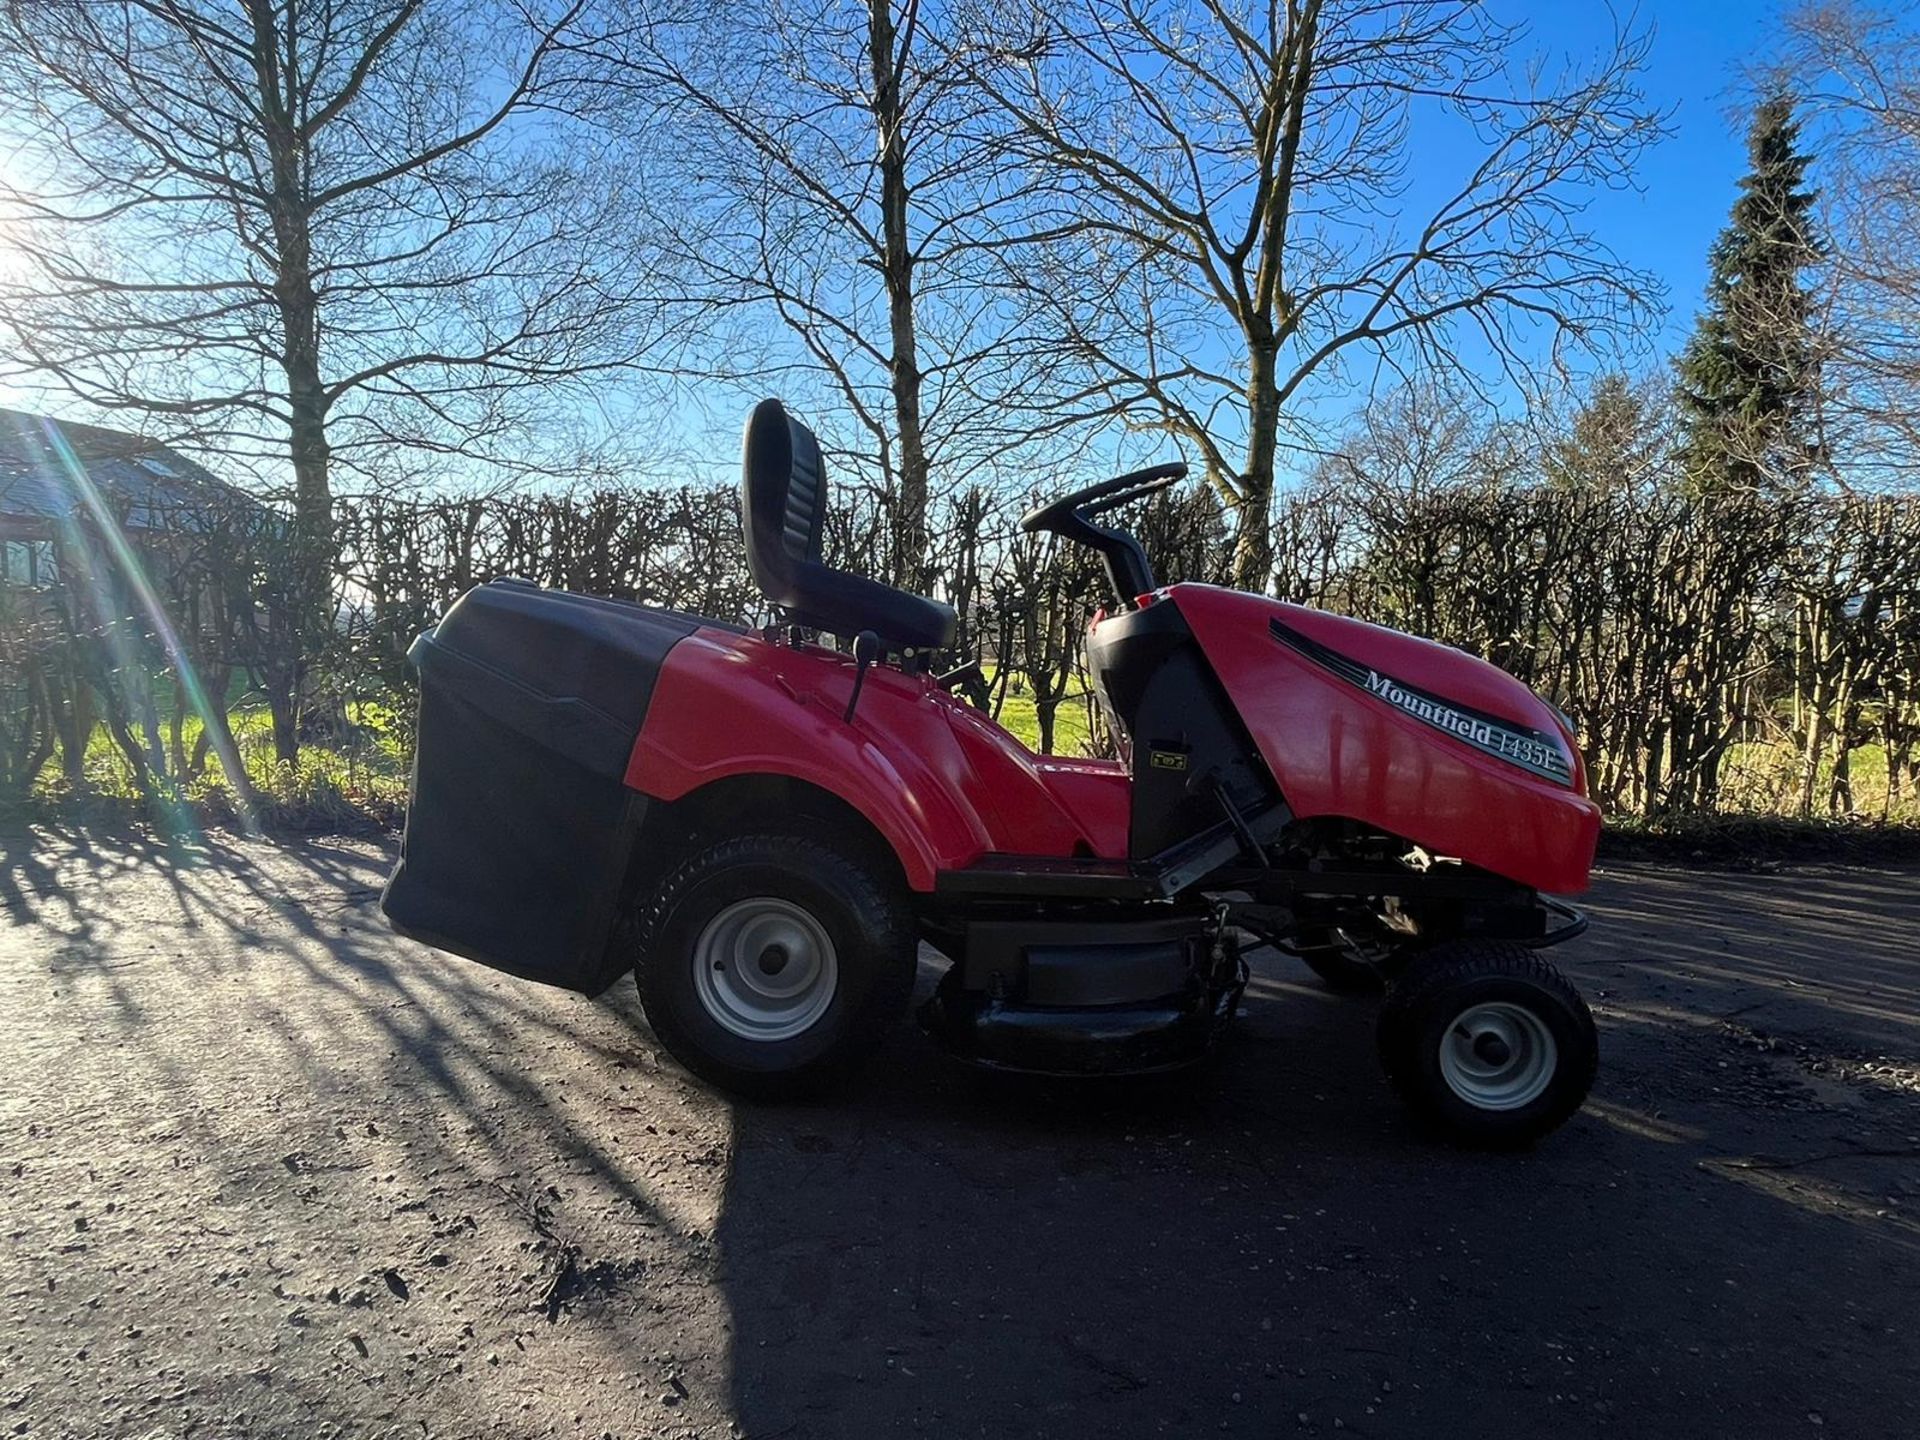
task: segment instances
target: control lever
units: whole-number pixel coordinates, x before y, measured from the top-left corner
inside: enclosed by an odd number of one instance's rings
[[[1225,780],[1216,772],[1211,777],[1211,789],[1222,808],[1230,825],[1243,847],[1262,869],[1272,868],[1264,848],[1232,798]]]
[[[856,670],[852,691],[843,715],[843,722],[851,723],[863,688],[867,672],[882,653],[880,637],[873,630],[862,630],[854,637],[852,651],[856,664]]]
[[[959,692],[977,709],[986,710],[990,703],[990,690],[978,656],[965,663],[936,677],[936,683],[950,693]]]

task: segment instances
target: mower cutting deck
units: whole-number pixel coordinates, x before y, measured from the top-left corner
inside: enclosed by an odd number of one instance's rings
[[[747,425],[742,511],[749,568],[775,613],[760,630],[502,580],[468,591],[411,650],[423,682],[413,804],[383,908],[397,930],[515,974],[596,994],[631,969],[654,1031],[687,1068],[734,1092],[768,1099],[820,1088],[866,1058],[908,1005],[921,940],[953,961],[920,1019],[948,1050],[981,1066],[1098,1076],[1173,1068],[1205,1055],[1232,1018],[1247,980],[1241,946],[1266,942],[1299,955],[1336,988],[1385,991],[1377,1034],[1388,1079],[1420,1115],[1473,1144],[1522,1144],[1558,1126],[1585,1098],[1598,1053],[1587,1006],[1538,951],[1583,929],[1578,913],[1544,895],[1584,890],[1599,826],[1574,738],[1558,713],[1505,673],[1463,653],[1357,621],[1208,586],[1157,584],[1139,542],[1097,517],[1182,479],[1182,465],[1136,472],[1069,495],[1022,520],[1100,554],[1112,596],[1087,633],[1088,665],[1123,758],[1113,761],[1037,757],[963,697],[979,685],[977,662],[938,676],[931,662],[954,632],[949,607],[820,564],[828,488],[814,436],[768,400]]]

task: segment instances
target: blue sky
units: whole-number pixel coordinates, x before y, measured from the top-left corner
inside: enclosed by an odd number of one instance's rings
[[[1653,105],[1669,112],[1670,136],[1643,152],[1637,189],[1594,196],[1587,216],[1592,229],[1627,265],[1656,274],[1665,285],[1665,318],[1626,350],[1625,361],[1636,367],[1660,364],[1683,344],[1701,298],[1708,247],[1725,222],[1745,160],[1741,112],[1746,96],[1741,70],[1768,50],[1782,0],[1643,0],[1639,10],[1613,10],[1602,0],[1489,0],[1507,18],[1524,20],[1532,30],[1527,48],[1551,63],[1590,61],[1608,44],[1617,25],[1653,29],[1652,52],[1641,82]],[[715,477],[732,469],[737,422],[729,409],[724,418],[683,411],[665,418],[681,436],[693,470],[709,452]],[[1338,423],[1358,397],[1331,387],[1300,399],[1316,417]],[[1431,156],[1413,155],[1410,174],[1457,175],[1462,156],[1440,153],[1446,140],[1430,137]],[[26,396],[0,382],[0,403],[26,403]]]
[[[1662,370],[1687,342],[1703,299],[1710,246],[1726,223],[1747,166],[1745,130],[1753,92],[1749,69],[1763,62],[1775,45],[1780,14],[1793,0],[1643,0],[1637,8],[1610,7],[1605,0],[1484,0],[1496,19],[1526,27],[1509,60],[1518,67],[1538,62],[1549,76],[1562,69],[1589,74],[1612,49],[1617,33],[1652,34],[1646,61],[1636,81],[1650,108],[1665,115],[1665,134],[1640,152],[1633,186],[1588,194],[1584,227],[1627,268],[1654,276],[1661,288],[1650,324],[1638,331],[1607,336],[1596,357],[1566,356],[1578,371],[1617,367],[1637,373]],[[1431,111],[1414,127],[1398,224],[1419,218],[1450,194],[1479,156],[1456,148],[1461,129],[1450,117],[1436,122]],[[1302,479],[1316,462],[1311,444],[1337,438],[1366,399],[1369,372],[1363,366],[1319,377],[1295,395],[1290,413],[1305,424],[1309,448],[1280,456],[1282,486]],[[1488,395],[1504,410],[1517,413],[1526,400],[1498,378],[1498,362],[1467,325],[1450,332],[1458,354],[1488,386]],[[1545,376],[1546,331],[1539,327],[1519,347],[1537,346],[1541,353],[1535,377]],[[1398,383],[1391,371],[1372,373],[1375,382]]]
[[[1672,111],[1670,137],[1649,149],[1642,160],[1640,192],[1599,196],[1590,212],[1596,232],[1630,265],[1652,271],[1666,282],[1669,309],[1663,334],[1653,338],[1658,353],[1676,351],[1688,334],[1707,278],[1707,250],[1726,221],[1745,167],[1742,67],[1765,55],[1781,5],[1769,0],[1661,0],[1625,14],[1653,29],[1652,51],[1643,84],[1654,104]],[[1525,7],[1539,46],[1572,56],[1592,53],[1614,23],[1603,5],[1585,0],[1536,0]]]

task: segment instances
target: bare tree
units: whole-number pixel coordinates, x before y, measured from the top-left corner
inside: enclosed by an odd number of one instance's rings
[[[1315,466],[1312,493],[1329,498],[1369,537],[1365,563],[1369,579],[1390,573],[1398,579],[1375,598],[1381,609],[1368,617],[1424,635],[1459,632],[1464,623],[1454,610],[1472,607],[1474,597],[1452,583],[1462,567],[1460,539],[1437,525],[1416,523],[1439,496],[1493,492],[1520,479],[1529,458],[1517,426],[1502,423],[1490,407],[1464,387],[1431,377],[1378,398],[1358,415],[1335,449]],[[1297,588],[1293,557],[1283,557],[1281,571],[1289,589]],[[1490,527],[1487,542],[1497,545]]]
[[[1009,307],[993,252],[1016,238],[1031,239],[1028,181],[1008,163],[998,113],[947,63],[953,20],[948,8],[926,0],[869,0],[834,8],[779,0],[771,6],[706,5],[653,25],[617,57],[642,90],[633,118],[641,134],[666,125],[679,138],[672,170],[685,207],[672,231],[705,299],[779,322],[772,339],[743,325],[711,359],[718,377],[758,384],[773,376],[809,387],[803,402],[822,419],[823,440],[865,480],[887,519],[885,569],[909,588],[930,584],[929,516],[936,490],[951,493],[988,478],[1005,455],[1056,431],[1045,409],[1051,352],[1022,331],[1023,314]]]
[[[1582,205],[1595,187],[1629,184],[1634,159],[1662,124],[1634,87],[1647,37],[1620,31],[1594,62],[1554,74],[1523,55],[1525,34],[1469,0],[1077,0],[979,24],[971,78],[1014,119],[1022,153],[1054,179],[1061,225],[1076,237],[1022,268],[1057,315],[1056,329],[1085,370],[1084,404],[1170,431],[1200,452],[1211,480],[1237,512],[1235,581],[1264,590],[1270,570],[1268,515],[1279,449],[1303,434],[1297,408],[1309,384],[1412,358],[1478,382],[1488,369],[1524,384],[1545,353],[1588,344],[1645,304],[1653,284],[1621,266],[1586,228]],[[1445,163],[1446,176],[1408,173],[1417,137],[1424,164]]]
[[[1782,53],[1759,83],[1793,91],[1810,149],[1819,157],[1823,224],[1830,238],[1817,297],[1824,364],[1820,419],[1825,450],[1837,473],[1851,482],[1872,483],[1910,477],[1920,468],[1920,21],[1908,10],[1879,9],[1858,0],[1822,0],[1801,5],[1785,17]]]
[[[1633,378],[1617,371],[1599,375],[1583,392],[1548,397],[1529,419],[1530,426],[1541,432],[1544,471],[1549,483],[1567,490],[1605,494],[1625,493],[1665,475],[1677,445],[1671,378],[1651,375]]]
[[[291,478],[299,611],[310,639],[328,633],[333,503],[340,475],[389,486],[428,465],[462,469],[529,458],[528,421],[561,405],[567,387],[642,361],[665,329],[646,254],[625,225],[631,199],[596,169],[579,128],[597,93],[572,56],[602,31],[582,0],[499,8],[466,0],[161,0],[9,0],[0,7],[0,89],[14,101],[8,128],[22,150],[0,195],[0,232],[16,260],[0,283],[0,356],[11,373],[103,410],[141,413],[153,427]],[[291,756],[297,737],[282,726],[281,753]]]

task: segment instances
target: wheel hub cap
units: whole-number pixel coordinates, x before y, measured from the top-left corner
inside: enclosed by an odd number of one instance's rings
[[[1474,1051],[1477,1057],[1489,1065],[1497,1067],[1506,1064],[1511,1054],[1510,1048],[1500,1036],[1489,1031],[1481,1034],[1474,1040]]]
[[[817,1022],[832,1003],[837,987],[837,953],[821,922],[802,907],[783,898],[767,896],[736,901],[709,920],[693,947],[692,964],[696,995],[708,1016],[729,1033],[753,1041],[776,1042],[797,1036]]]
[[[1538,1015],[1524,1006],[1507,1002],[1488,1002],[1468,1007],[1457,1016],[1440,1040],[1439,1059],[1442,1077],[1455,1095],[1476,1108],[1493,1111],[1517,1110],[1535,1101],[1549,1086],[1557,1065],[1557,1046],[1550,1029]]]

